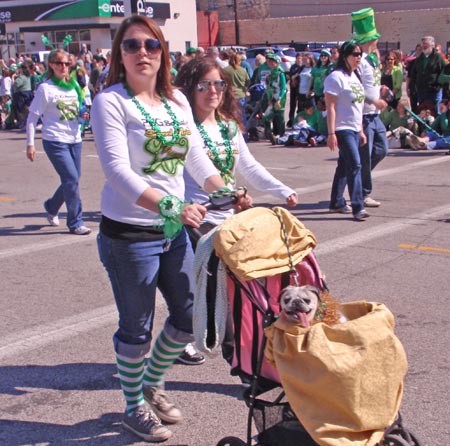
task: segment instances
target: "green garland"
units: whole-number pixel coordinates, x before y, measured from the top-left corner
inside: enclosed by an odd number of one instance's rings
[[[132,101],[155,133],[157,139],[161,141],[164,146],[172,147],[178,144],[181,136],[181,127],[180,123],[165,97],[160,93],[160,98],[168,114],[173,122],[173,134],[171,140],[167,140],[163,134],[155,119],[151,117],[133,93],[132,93],[127,85],[125,85],[125,88]]]
[[[83,93],[77,81],[73,78],[69,76],[69,81],[65,81],[64,79],[60,79],[55,76],[51,77],[52,82],[60,88],[69,91],[75,89],[77,94],[78,99],[80,106],[81,106],[83,99]]]
[[[235,161],[233,151],[228,133],[229,130],[218,116],[216,118],[225,147],[225,151],[226,155],[224,159],[221,158],[216,146],[211,139],[203,125],[197,121],[196,122],[197,127],[202,138],[209,151],[209,156],[218,170],[226,185],[231,182],[235,183],[235,178],[232,171]]]

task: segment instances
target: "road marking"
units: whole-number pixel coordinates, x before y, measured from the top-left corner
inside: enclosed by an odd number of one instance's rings
[[[4,201],[8,202],[13,201],[16,199],[12,197],[0,197],[0,201]]]
[[[361,244],[373,239],[382,237],[386,235],[406,229],[410,226],[421,224],[427,224],[430,220],[438,218],[444,215],[450,215],[450,205],[445,205],[427,210],[419,214],[397,220],[393,222],[383,224],[331,240],[320,243],[314,251],[317,256],[325,255],[344,248]]]
[[[404,172],[432,165],[450,161],[450,156],[444,156],[440,157],[435,157],[425,160],[412,163],[398,167],[381,170],[375,170],[372,174],[372,178],[377,178]],[[312,186],[296,189],[296,191],[300,197],[307,194],[323,190],[331,190],[331,179],[329,182],[319,183]],[[258,196],[258,201],[263,202],[269,202],[274,199],[272,195],[267,194],[262,196]],[[290,170],[289,166],[288,168],[284,168],[284,170]],[[267,170],[272,170],[275,168],[270,168]]]
[[[30,350],[45,346],[54,342],[60,342],[69,337],[76,336],[93,329],[102,327],[117,321],[117,312],[115,304],[97,308],[97,309],[69,317],[61,319],[55,322],[40,325],[35,328],[29,329],[4,337],[0,349],[0,360],[12,356],[22,354]]]
[[[72,336],[114,323],[117,319],[115,305],[108,305],[54,322],[19,332],[2,339],[2,347],[0,347],[0,360],[39,347],[43,347],[54,342],[58,342]],[[420,224],[426,224],[431,220],[450,213],[450,205],[443,205],[391,223],[387,223],[348,235],[325,241],[319,244],[314,252],[319,257],[353,246],[361,244],[373,239],[379,238],[397,231],[404,230],[409,226]],[[57,247],[57,243],[53,241],[45,244],[45,249]],[[40,247],[36,245],[32,249],[36,251]],[[64,244],[69,244],[65,239]],[[15,252],[9,255],[16,255]],[[161,305],[165,305],[161,300]]]
[[[79,237],[72,234],[57,236],[56,234],[55,237],[48,241],[31,244],[4,250],[0,250],[0,259],[21,255],[37,252],[43,250],[56,248],[57,247],[66,246],[78,243],[92,242],[95,238],[94,239],[90,236]]]
[[[398,244],[399,248],[403,249],[416,250],[427,252],[432,252],[450,254],[450,249],[441,248],[437,247],[432,247],[420,245],[404,244]]]

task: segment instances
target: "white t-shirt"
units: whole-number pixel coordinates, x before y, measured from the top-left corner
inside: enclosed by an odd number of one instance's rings
[[[12,80],[10,76],[4,76],[1,78],[0,89],[0,97],[3,96],[7,95],[11,97],[11,94]]]
[[[111,219],[125,223],[146,226],[159,224],[158,214],[137,205],[136,201],[149,186],[165,195],[173,195],[183,200],[185,193],[183,176],[184,168],[188,169],[198,183],[203,185],[206,179],[213,175],[217,175],[217,171],[204,152],[197,132],[191,132],[195,127],[191,110],[186,98],[178,89],[173,93],[180,104],[168,101],[170,107],[180,123],[181,137],[177,145],[171,147],[165,146],[155,136],[154,131],[133,102],[122,84],[116,84],[95,95],[91,111],[91,121],[99,159],[106,177],[106,182],[102,193],[101,206],[102,214]],[[164,105],[149,106],[141,102],[146,112],[155,119],[163,134],[170,142],[174,124]]]
[[[29,109],[29,113],[27,121],[27,145],[34,145],[35,127],[40,116],[42,119],[42,139],[45,140],[67,143],[71,144],[81,142],[81,137],[78,120],[79,114],[79,103],[77,93],[75,89],[67,90],[60,88],[49,79],[39,85]]]
[[[375,67],[371,64],[367,58],[368,54],[363,53],[360,65],[358,68],[363,86],[366,98],[363,109],[363,114],[378,114],[381,112],[372,104],[368,102],[380,98],[381,78],[382,73],[379,67]]]
[[[244,181],[239,185],[233,180],[226,185],[233,189],[240,186],[251,186],[258,190],[266,192],[280,199],[284,199],[296,192],[285,185],[271,175],[253,156],[250,152],[241,132],[238,130],[236,125],[229,126],[230,132],[230,144],[234,158],[234,164],[231,170],[234,174],[239,174]],[[204,203],[208,201],[208,195],[195,181],[186,171],[184,175],[186,186],[186,192],[185,199],[200,203]],[[226,159],[225,145],[218,125],[205,125],[204,128],[217,149],[221,159]],[[203,221],[217,225],[221,223],[228,217],[234,214],[234,208],[227,211],[208,211]],[[213,157],[208,147],[203,143],[203,149],[208,156]]]
[[[336,105],[336,130],[350,129],[359,132],[362,126],[362,112],[364,100],[364,90],[360,81],[353,71],[350,75],[340,70],[336,70],[326,77],[324,84],[324,92],[338,97]]]
[[[299,88],[299,93],[302,94],[306,95],[308,93],[309,89],[309,83],[310,81],[312,68],[310,67],[304,67],[299,76],[299,85],[298,90]]]

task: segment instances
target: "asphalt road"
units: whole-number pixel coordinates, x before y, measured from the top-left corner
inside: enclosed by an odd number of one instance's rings
[[[0,189],[1,238],[0,253],[0,446],[63,446],[67,445],[96,446],[144,445],[120,426],[123,403],[115,368],[111,338],[116,326],[116,313],[108,280],[97,256],[95,235],[99,220],[99,199],[103,178],[91,134],[87,135],[84,146],[81,192],[86,223],[95,233],[85,237],[67,234],[64,212],[61,226],[56,228],[46,224],[43,202],[58,185],[57,177],[39,144],[36,162],[30,163],[25,156],[25,134],[2,131],[0,135],[1,166]],[[445,446],[450,436],[448,402],[450,398],[449,300],[450,242],[449,157],[442,152],[418,152],[393,149],[374,173],[374,197],[382,202],[381,208],[370,210],[371,216],[366,222],[356,222],[347,216],[328,213],[328,200],[337,156],[326,148],[293,148],[273,147],[267,142],[250,144],[252,154],[274,174],[299,192],[300,204],[293,212],[318,237],[317,258],[333,294],[343,301],[366,299],[385,303],[396,316],[396,332],[407,352],[409,369],[405,382],[402,410],[405,424],[415,432],[424,445]],[[213,446],[225,435],[234,435],[245,439],[247,410],[242,398],[238,379],[230,376],[227,364],[216,355],[201,366],[192,367],[177,365],[169,372],[167,389],[185,413],[185,423],[173,427],[174,435],[165,445]],[[263,192],[251,191],[257,204],[281,204]],[[165,306],[160,298],[156,322],[159,328],[165,316]]]

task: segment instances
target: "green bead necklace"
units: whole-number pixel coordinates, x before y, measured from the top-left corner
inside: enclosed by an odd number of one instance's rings
[[[167,140],[163,134],[155,119],[151,117],[149,113],[147,112],[139,101],[135,96],[130,90],[126,84],[125,86],[126,90],[132,101],[155,133],[156,134],[156,138],[160,140],[163,145],[171,147],[177,145],[180,139],[181,128],[180,123],[165,97],[160,93],[160,98],[168,114],[173,122],[173,132],[171,140]]]
[[[209,151],[208,155],[216,167],[219,171],[222,178],[226,184],[236,181],[232,173],[232,169],[235,161],[231,144],[228,134],[228,129],[218,116],[216,118],[225,147],[225,151],[226,155],[224,159],[220,157],[217,147],[213,142],[202,124],[197,121],[196,122],[197,127],[202,138]]]

